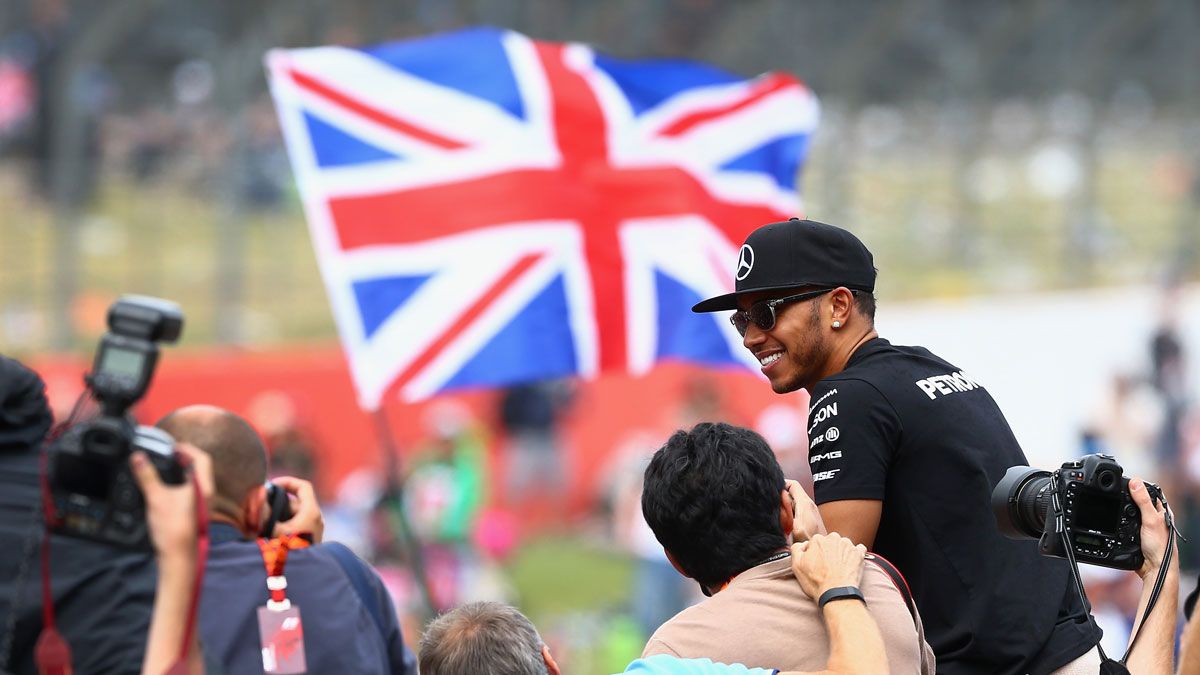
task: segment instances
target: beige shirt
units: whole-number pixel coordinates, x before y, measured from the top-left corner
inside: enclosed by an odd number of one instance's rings
[[[754,567],[735,577],[726,588],[701,603],[684,610],[661,626],[651,637],[644,650],[643,657],[659,654],[669,654],[685,658],[707,658],[720,663],[740,663],[747,666],[785,670],[818,671],[825,669],[829,658],[829,637],[816,602],[805,595],[792,573],[790,557]],[[891,674],[933,675],[935,667],[934,653],[926,642],[919,618],[915,624],[902,596],[886,573],[869,561],[864,570],[861,586],[869,610],[881,630]]]

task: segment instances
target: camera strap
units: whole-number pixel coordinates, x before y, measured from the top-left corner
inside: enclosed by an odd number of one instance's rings
[[[56,518],[49,485],[48,472],[49,453],[43,449],[41,456],[41,465],[40,478],[44,529],[41,545],[41,576],[43,619],[43,629],[35,645],[34,659],[40,675],[72,675],[72,658],[70,648],[56,626],[51,585],[50,544],[50,527]]]

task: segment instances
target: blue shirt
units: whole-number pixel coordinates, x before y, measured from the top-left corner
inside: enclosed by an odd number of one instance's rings
[[[664,654],[660,654],[633,661],[625,670],[624,674],[649,675],[776,675],[779,671],[774,669],[750,668],[740,664],[731,665],[716,663],[708,659],[684,659]]]
[[[415,657],[404,645],[394,606],[374,569],[356,557],[345,556],[363,569],[359,576],[366,580],[368,608],[330,548],[342,545],[334,543],[289,551],[284,574],[288,582],[287,597],[300,610],[308,673],[393,673],[416,675]],[[214,523],[211,528],[212,544],[206,568],[200,612],[200,635],[206,654],[219,661],[229,674],[263,672],[257,612],[269,599],[262,553],[255,541],[244,540],[233,526]],[[382,630],[377,626],[371,612],[382,619]]]

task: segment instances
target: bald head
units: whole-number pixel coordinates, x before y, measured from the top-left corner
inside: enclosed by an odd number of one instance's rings
[[[158,422],[157,426],[170,434],[179,442],[187,442],[205,451],[211,456],[214,475],[213,511],[223,512],[231,516],[237,516],[241,504],[252,491],[262,486],[267,476],[267,459],[265,447],[257,433],[246,420],[224,409],[205,405],[197,405],[176,409]]]

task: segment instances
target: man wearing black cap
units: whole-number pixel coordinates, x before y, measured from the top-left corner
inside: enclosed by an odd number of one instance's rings
[[[991,489],[1010,466],[1029,463],[995,402],[978,381],[923,348],[896,346],[879,337],[874,327],[876,273],[870,251],[850,232],[823,223],[794,219],[765,225],[749,235],[738,256],[735,292],[706,300],[692,308],[697,312],[735,310],[731,319],[777,394],[804,388],[810,393],[808,430],[815,499],[828,530],[839,532],[889,559],[908,577],[941,673],[1071,673],[1077,667],[1097,672],[1101,663],[1095,648],[1101,634],[1070,587],[1067,563],[1038,555],[1035,543],[1010,541],[1000,535],[990,508]]]

